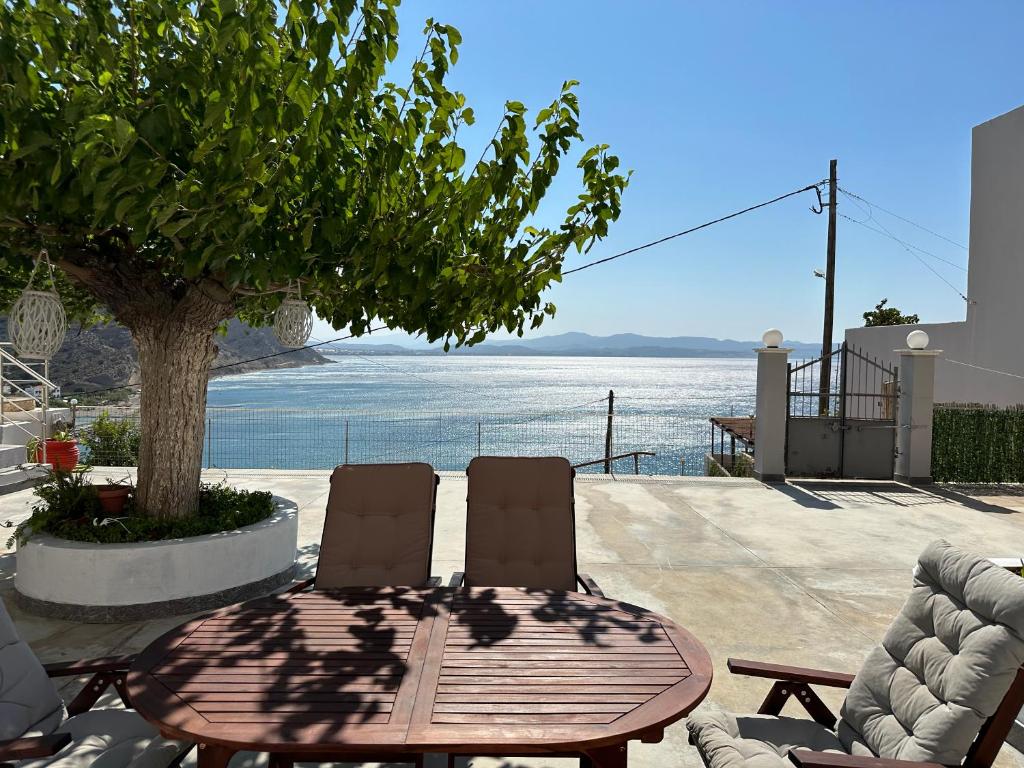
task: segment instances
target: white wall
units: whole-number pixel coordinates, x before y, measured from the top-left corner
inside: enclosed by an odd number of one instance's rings
[[[891,350],[905,346],[905,335],[916,327],[925,330],[931,338],[930,348],[945,350],[936,364],[936,400],[940,402],[973,402],[1000,405],[1024,404],[1024,379],[980,370],[977,366],[1024,376],[1024,345],[1019,336],[1024,327],[1024,106],[973,128],[972,139],[972,178],[970,242],[967,321],[958,322],[852,329],[846,331],[846,341],[894,364],[897,358]]]

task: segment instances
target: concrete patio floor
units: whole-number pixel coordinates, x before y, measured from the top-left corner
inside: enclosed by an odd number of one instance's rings
[[[754,712],[770,683],[730,676],[725,667],[727,657],[734,656],[855,672],[869,648],[877,642],[907,593],[916,556],[929,541],[940,537],[992,557],[1024,554],[1024,494],[1016,487],[915,489],[894,484],[810,481],[774,486],[738,479],[580,476],[576,484],[579,567],[593,576],[608,595],[661,612],[691,630],[707,647],[715,663],[715,681],[703,708]],[[15,555],[0,548],[0,592],[22,635],[44,661],[134,652],[187,617],[113,625],[77,624],[28,616],[13,605]],[[266,489],[296,501],[300,509],[299,557],[306,572],[315,564],[328,489],[326,472],[223,470],[205,472],[205,479],[252,489]],[[463,564],[466,483],[463,475],[443,475],[439,490],[433,571],[445,579]],[[630,765],[646,768],[701,765],[681,723],[669,728],[662,744],[630,744]],[[34,497],[25,490],[0,497],[0,520],[17,522],[27,515]],[[996,765],[1024,767],[1024,756],[1006,745]],[[564,760],[513,760],[510,765],[575,764]],[[821,691],[828,704],[840,703],[834,692]],[[499,761],[474,759],[473,766],[493,765]]]

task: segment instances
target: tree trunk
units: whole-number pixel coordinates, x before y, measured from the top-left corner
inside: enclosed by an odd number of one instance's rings
[[[192,281],[166,276],[149,259],[136,260],[132,250],[114,249],[97,254],[90,251],[65,253],[59,264],[65,272],[95,295],[131,333],[137,348],[141,370],[140,443],[135,501],[139,511],[154,516],[186,517],[197,511],[204,436],[207,383],[210,365],[216,354],[213,336],[218,324],[236,314],[232,294],[214,279],[201,278]]]
[[[209,368],[216,354],[212,328],[205,328],[164,318],[151,323],[136,322],[132,332],[138,351],[141,373],[141,439],[139,452],[136,504],[150,515],[177,517],[194,514],[197,508],[205,427],[205,411]]]

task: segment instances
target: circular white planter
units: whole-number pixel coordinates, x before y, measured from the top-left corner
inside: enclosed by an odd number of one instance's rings
[[[207,610],[262,595],[292,580],[295,570],[298,524],[297,506],[289,500],[275,496],[276,511],[266,520],[237,530],[181,539],[125,544],[99,544],[64,540],[47,535],[34,535],[17,551],[15,584],[18,603],[29,612],[52,617],[93,622],[117,622]]]

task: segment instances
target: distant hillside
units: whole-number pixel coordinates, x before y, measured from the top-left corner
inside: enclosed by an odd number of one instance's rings
[[[762,346],[761,341],[742,341],[691,336],[667,337],[652,337],[629,333],[601,337],[579,332],[525,339],[487,341],[473,347],[454,350],[448,354],[461,355],[524,356],[529,355],[614,357],[753,357],[755,348]],[[330,345],[327,350],[337,354],[388,355],[431,355],[444,354],[440,348],[416,349],[393,344],[350,344]],[[794,358],[809,357],[820,354],[820,345],[786,340],[784,345],[794,349]]]
[[[139,371],[136,349],[128,331],[119,325],[111,324],[83,330],[77,326],[70,329],[64,343],[50,364],[50,377],[66,395],[139,383]],[[226,335],[214,337],[219,350],[214,367],[226,365],[284,351],[269,328],[254,329],[232,318]],[[212,375],[228,375],[272,368],[288,368],[324,363],[328,360],[314,350],[304,349],[264,360],[232,366]],[[0,339],[7,340],[6,318],[0,318]]]

